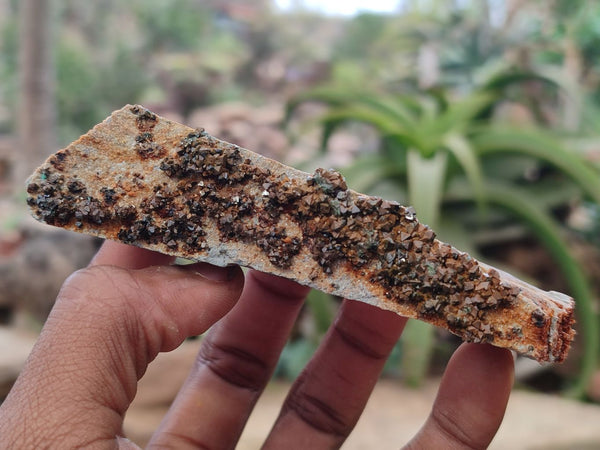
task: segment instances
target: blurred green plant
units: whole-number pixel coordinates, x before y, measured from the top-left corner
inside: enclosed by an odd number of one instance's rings
[[[600,106],[600,80],[598,76],[600,69],[600,63],[597,56],[600,43],[600,3],[583,0],[555,0],[548,5],[547,13],[533,18],[533,26],[528,40],[531,46],[535,48],[532,56],[539,61],[562,65],[567,73],[590,93],[590,97],[596,104]]]
[[[317,120],[323,127],[322,150],[326,149],[331,136],[348,122],[362,122],[371,125],[381,137],[380,151],[375,154],[363,156],[345,171],[351,185],[358,190],[373,191],[382,180],[391,181],[399,187],[397,199],[414,206],[422,222],[438,230],[450,188],[459,180],[468,186],[463,190],[483,213],[487,204],[492,203],[510,212],[514,218],[527,225],[532,233],[545,245],[554,257],[577,300],[577,306],[585,341],[581,372],[573,390],[580,396],[597,363],[599,334],[597,318],[593,311],[591,291],[579,264],[570,256],[569,247],[550,211],[539,206],[537,198],[528,196],[527,185],[510,184],[497,164],[491,167],[484,162],[489,159],[511,159],[513,154],[544,163],[560,174],[564,174],[588,198],[600,204],[600,174],[581,159],[561,146],[555,137],[539,129],[527,129],[496,125],[493,112],[506,98],[505,92],[515,84],[526,82],[540,82],[556,87],[551,80],[538,74],[506,71],[498,74],[467,96],[453,98],[448,91],[440,87],[411,95],[401,95],[385,92],[363,92],[327,87],[310,90],[289,101],[287,112],[288,122],[299,105],[315,101],[327,105],[328,111]],[[403,336],[404,354],[402,369],[408,383],[417,384],[427,371],[434,345],[433,328],[421,322],[411,320]]]
[[[304,330],[299,336],[293,336],[283,350],[277,365],[274,375],[292,380],[297,378],[314,354],[333,320],[337,307],[336,300],[331,296],[322,292],[312,289],[306,299],[307,306],[304,310],[304,314],[310,314],[310,320],[305,322],[309,324],[308,329]]]
[[[176,0],[167,2],[163,0],[137,0],[134,4],[134,11],[140,22],[140,26],[145,32],[145,40],[147,47],[150,51],[177,51],[198,49],[206,36],[207,29],[212,25],[212,13],[200,2],[192,0]]]
[[[303,314],[308,315],[307,320],[299,320],[306,326],[300,325],[304,329],[291,338],[283,350],[274,373],[274,377],[281,377],[292,380],[297,378],[313,356],[329,329],[332,323],[341,300],[320,291],[312,289],[307,297],[306,304]],[[402,349],[397,345],[388,358],[383,371],[384,375],[397,376],[402,356]]]
[[[57,104],[60,138],[61,142],[68,142],[103,119],[109,112],[125,103],[137,103],[150,81],[143,65],[136,55],[135,50],[123,42],[117,43],[105,60],[96,58],[89,44],[84,41],[65,37],[59,41],[56,54],[57,85]]]
[[[88,128],[102,119],[102,113],[98,106],[97,97],[99,93],[96,89],[100,78],[98,71],[94,69],[94,64],[90,53],[83,43],[68,39],[59,44],[56,57],[57,77],[57,98],[58,114],[61,131],[61,141],[65,141],[72,137],[76,136],[78,131]],[[66,122],[60,119],[69,118]]]
[[[175,109],[182,108],[184,116],[190,109],[212,102],[239,98],[243,90],[236,77],[241,65],[247,62],[247,45],[234,23],[221,23],[217,7],[204,4],[195,0],[177,0],[173,2],[136,0],[125,4],[110,0],[89,3],[66,0],[56,5],[56,40],[54,50],[56,78],[56,104],[60,143],[64,144],[75,138],[105,117],[111,111],[127,103],[159,100]],[[8,110],[3,117],[16,117],[18,84],[18,17],[16,8],[9,17],[0,17],[0,103]],[[0,123],[0,130],[15,131],[15,123]]]
[[[386,14],[368,13],[362,13],[349,20],[345,26],[344,35],[344,39],[339,41],[336,46],[335,57],[341,59],[351,59],[363,62],[366,56],[370,54],[376,47],[387,25],[391,20],[391,16]]]
[[[18,58],[17,54],[18,42],[18,27],[16,21],[0,21],[0,103],[11,109],[15,107],[18,89],[17,76]],[[3,128],[9,128],[14,126],[11,119],[11,123],[5,124],[0,123],[0,132],[7,131]]]

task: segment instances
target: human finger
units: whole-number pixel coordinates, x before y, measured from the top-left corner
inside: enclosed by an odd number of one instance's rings
[[[135,394],[137,381],[143,374],[148,363],[161,351],[168,351],[178,346],[186,337],[203,333],[233,306],[242,291],[243,277],[240,268],[220,268],[199,264],[184,268],[169,266],[158,266],[137,270],[124,269],[111,266],[93,266],[75,273],[65,282],[55,306],[25,367],[11,392],[0,409],[0,435],[9,448],[76,448],[94,445],[115,445],[115,438],[120,434],[124,414]]]
[[[410,450],[440,448],[449,449],[486,449],[495,435],[502,421],[513,382],[514,365],[512,355],[508,350],[482,344],[463,344],[455,353],[449,362],[440,386],[439,391],[430,415],[423,427],[406,448]]]
[[[360,302],[347,300],[343,303],[333,324],[319,349],[292,387],[279,416],[265,444],[265,448],[335,448],[340,447],[357,422],[388,357],[403,329],[406,319],[395,314]]]
[[[273,372],[281,351],[308,292],[308,288],[284,279],[251,270],[247,276],[244,291],[239,301],[230,313],[213,328],[204,339],[195,366],[149,445],[154,448],[234,448],[251,411]]]
[[[103,244],[90,263],[90,266],[105,265],[109,265],[116,266],[128,269],[140,269],[145,267],[163,265],[171,263],[174,259],[173,257],[149,250],[129,245],[114,241],[107,240]]]

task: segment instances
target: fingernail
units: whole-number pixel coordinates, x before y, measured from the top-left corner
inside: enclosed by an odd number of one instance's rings
[[[237,266],[231,265],[232,266],[221,267],[213,265],[206,263],[197,263],[185,267],[186,270],[190,270],[199,275],[212,281],[221,282],[229,281],[233,279],[236,275],[237,270]]]

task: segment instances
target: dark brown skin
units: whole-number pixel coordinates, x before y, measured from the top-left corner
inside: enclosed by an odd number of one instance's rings
[[[123,416],[135,395],[136,383],[158,352],[175,349],[186,337],[201,334],[223,317],[204,339],[195,367],[150,443],[150,448],[234,448],[249,415],[271,375],[308,290],[290,281],[251,271],[245,278],[239,268],[218,268],[203,263],[183,268],[170,267],[170,257],[113,242],[106,242],[89,267],[73,274],[64,284],[53,311],[26,366],[0,410],[0,448],[67,448],[89,446],[96,448],[138,448],[122,436]],[[358,420],[386,360],[404,326],[406,319],[363,303],[345,301],[320,348],[292,388],[264,448],[336,448],[342,445]],[[513,380],[513,362],[509,351],[482,344],[462,344],[449,363],[428,421],[406,448],[415,449],[442,448],[446,449],[485,448],[490,443],[502,420]]]

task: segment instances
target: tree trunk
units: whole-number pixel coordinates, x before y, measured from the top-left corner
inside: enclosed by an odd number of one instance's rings
[[[18,130],[19,148],[16,162],[15,181],[18,186],[22,186],[26,178],[56,147],[55,75],[53,52],[53,0],[20,0],[19,5],[19,86],[18,109]]]

